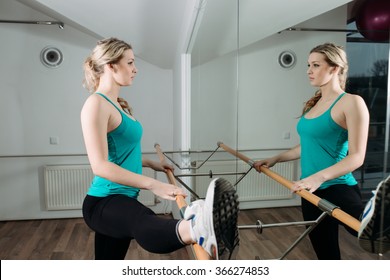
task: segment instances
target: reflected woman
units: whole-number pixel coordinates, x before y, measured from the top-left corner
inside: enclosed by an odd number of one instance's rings
[[[260,173],[260,166],[273,167],[276,163],[301,159],[301,179],[293,183],[293,191],[306,190],[338,206],[344,211],[356,218],[360,218],[364,208],[358,184],[352,173],[363,164],[365,157],[369,124],[369,112],[364,100],[358,95],[345,92],[348,67],[347,57],[343,48],[332,43],[326,43],[315,47],[311,50],[308,59],[308,68],[307,72],[310,84],[318,89],[313,97],[305,103],[297,128],[300,138],[300,144],[273,157],[255,162],[254,166]],[[338,231],[339,222],[330,216],[326,216],[314,229],[309,236],[318,259],[336,260],[341,259],[339,246]],[[302,198],[302,209],[304,220],[309,221],[315,220],[323,213],[319,208]],[[385,183],[379,190],[389,192]],[[348,228],[351,233],[358,234],[353,229]]]

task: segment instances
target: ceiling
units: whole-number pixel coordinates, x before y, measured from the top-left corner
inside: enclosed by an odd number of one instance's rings
[[[96,37],[97,39],[114,36],[124,40],[132,44],[136,56],[163,69],[172,69],[178,53],[186,52],[191,44],[191,34],[207,41],[207,38],[215,38],[211,42],[219,42],[217,46],[210,43],[208,51],[216,54],[227,51],[234,46],[222,42],[228,42],[229,38],[237,35],[237,0],[93,0],[68,0],[64,1],[52,0],[16,0],[39,11],[56,20],[63,21],[67,25],[71,26]],[[240,30],[247,30],[245,37],[241,38],[242,43],[249,44],[274,34],[282,30],[331,10],[352,1],[350,0],[336,0],[316,1],[315,6],[312,0],[289,1],[283,0],[264,1],[256,0],[240,0]],[[203,29],[200,34],[196,32],[201,25],[210,27]],[[223,26],[224,33],[220,31]]]

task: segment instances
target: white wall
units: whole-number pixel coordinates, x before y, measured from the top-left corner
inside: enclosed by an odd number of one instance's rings
[[[98,39],[67,26],[62,30],[55,26],[12,24],[0,23],[0,55],[2,63],[0,65],[0,132],[0,220],[79,216],[81,211],[45,211],[42,202],[42,166],[48,164],[75,164],[88,162],[86,156],[72,156],[72,154],[85,154],[79,118],[82,105],[88,94],[82,87],[82,63],[95,45]],[[140,120],[144,127],[143,148],[145,152],[154,152],[154,143],[158,142],[167,149],[171,149],[173,124],[172,109],[172,71],[158,68],[137,58],[138,75],[132,87],[124,89],[123,96],[132,105],[136,117]],[[31,9],[15,1],[1,1],[0,6],[0,19],[38,20],[52,20],[45,15]],[[40,61],[40,50],[49,45],[59,48],[64,56],[64,63],[56,69],[46,68]],[[58,137],[59,143],[52,146],[49,141],[50,137]],[[65,156],[42,157],[42,155],[57,155],[58,153]]]
[[[237,56],[235,52],[229,54],[193,68],[192,71],[191,112],[191,148],[195,150],[212,150],[216,148],[218,140],[232,145],[236,142],[237,130]]]

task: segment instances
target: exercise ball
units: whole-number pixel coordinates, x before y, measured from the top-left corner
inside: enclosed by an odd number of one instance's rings
[[[367,39],[373,41],[385,41],[389,40],[390,14],[390,0],[365,0],[358,9],[356,16],[356,25],[359,32]]]

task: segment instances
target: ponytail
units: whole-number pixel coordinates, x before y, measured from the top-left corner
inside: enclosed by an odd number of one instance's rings
[[[317,104],[317,103],[322,96],[321,91],[319,90],[317,91],[316,91],[315,95],[306,102],[305,103],[304,107],[302,111],[302,116]]]
[[[127,101],[125,99],[121,98],[118,97],[117,100],[120,105],[125,112],[132,116],[132,109],[129,105]]]
[[[99,84],[100,79],[100,75],[103,71],[98,69],[97,68],[94,64],[92,59],[90,55],[85,61],[83,66],[84,72],[84,74],[83,87],[86,88],[89,93],[91,93],[95,92]]]

